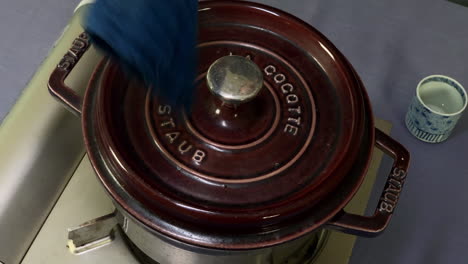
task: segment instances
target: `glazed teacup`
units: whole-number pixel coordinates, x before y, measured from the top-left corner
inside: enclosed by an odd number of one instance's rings
[[[423,141],[431,143],[437,143],[445,141],[449,137],[466,107],[468,101],[466,92],[462,85],[455,80],[449,77],[441,75],[432,75],[421,80],[416,89],[416,95],[413,99],[406,115],[406,125],[410,132],[417,138]]]

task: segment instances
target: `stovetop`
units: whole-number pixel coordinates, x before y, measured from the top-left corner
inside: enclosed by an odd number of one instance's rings
[[[112,203],[93,171],[86,155],[78,167],[47,219],[22,262],[24,264],[73,264],[92,263],[135,264],[139,263],[128,247],[121,232],[116,228],[112,242],[92,250],[79,254],[72,254],[67,246],[69,229],[88,221],[114,212],[114,208]],[[343,264],[348,262],[356,237],[349,235],[330,231],[325,244],[321,251],[314,261],[314,264],[328,263]],[[347,210],[355,212],[362,212],[366,204],[366,200],[371,190],[381,155],[376,153],[368,175],[362,187],[348,206]],[[388,128],[388,123],[378,121],[381,123]]]
[[[127,249],[120,232],[115,232],[116,235],[112,243],[85,253],[77,255],[72,254],[67,247],[68,237],[68,228],[76,227],[87,221],[106,215],[113,212],[114,208],[111,201],[107,196],[104,189],[97,179],[87,158],[85,156],[55,206],[27,254],[22,263],[29,263],[33,264],[44,263],[67,263],[71,264],[88,263],[115,263],[113,264],[126,263],[131,264],[138,263],[130,251]]]
[[[43,264],[67,263],[71,264],[90,263],[134,264],[139,263],[128,248],[121,233],[117,229],[111,242],[92,250],[79,254],[72,254],[67,246],[68,240],[68,230],[92,219],[112,213],[114,209],[113,205],[94,173],[87,157],[82,155],[82,147],[76,147],[75,156],[82,158],[77,168],[74,159],[65,160],[58,157],[54,160],[47,160],[47,166],[54,166],[58,162],[67,162],[69,170],[73,171],[72,176],[64,174],[64,185],[51,181],[49,190],[56,193],[52,196],[48,195],[47,200],[51,205],[43,210],[52,210],[43,213],[44,217],[49,214],[38,231],[29,248],[25,253],[21,263],[26,264]],[[81,16],[87,7],[83,6],[75,14],[63,36],[57,43],[37,73],[40,77],[33,78],[34,88],[47,90],[46,86],[48,75],[64,54],[65,50],[71,45],[71,41],[83,31],[79,23]],[[348,263],[356,237],[331,231],[323,248],[314,261],[313,264],[328,263]],[[356,213],[364,213],[382,157],[382,152],[375,150],[372,163],[365,181],[357,194],[345,210]],[[94,66],[101,56],[93,49],[85,55],[67,81],[69,86],[83,90]],[[383,131],[389,132],[391,125],[387,122],[380,120],[376,120],[376,126]],[[71,118],[77,118],[68,114],[61,122],[65,123]],[[70,176],[70,180],[63,190],[65,182]],[[60,109],[60,104],[56,102],[58,108],[53,109]],[[4,264],[12,264],[16,262],[7,262]],[[80,129],[73,133],[81,133]],[[65,149],[68,145],[62,145]],[[78,144],[83,144],[78,140]],[[54,197],[59,197],[57,201]]]

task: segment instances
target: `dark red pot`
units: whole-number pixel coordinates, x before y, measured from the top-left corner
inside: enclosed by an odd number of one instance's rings
[[[397,142],[374,128],[372,110],[363,84],[345,57],[318,31],[294,17],[279,10],[259,4],[237,1],[202,1],[199,10],[199,62],[195,104],[191,111],[167,105],[136,80],[125,79],[118,64],[107,57],[97,67],[82,100],[62,82],[89,45],[87,35],[82,34],[51,76],[49,86],[50,92],[81,117],[88,155],[99,178],[120,209],[148,230],[166,238],[186,244],[210,249],[249,250],[278,245],[310,233],[325,225],[342,231],[366,236],[378,234],[385,229],[392,215],[404,183],[409,162],[409,153]],[[214,61],[230,54],[248,57],[264,72],[264,88],[250,101],[233,107],[221,101],[209,91],[204,76]],[[374,146],[379,147],[395,160],[383,193],[373,216],[367,217],[347,213],[342,210],[358,189],[366,174]]]

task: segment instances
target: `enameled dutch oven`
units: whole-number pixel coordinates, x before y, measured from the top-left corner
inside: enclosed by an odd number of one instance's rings
[[[137,80],[126,79],[119,65],[110,58],[104,58],[96,68],[83,99],[63,84],[65,78],[89,46],[88,34],[81,34],[52,74],[49,83],[50,92],[81,117],[84,137],[88,156],[100,180],[124,217],[122,224],[124,230],[135,245],[154,260],[163,263],[258,263],[259,256],[267,250],[287,244],[325,227],[336,228],[349,233],[366,236],[376,235],[385,229],[392,215],[404,183],[410,155],[400,144],[374,128],[372,111],[364,86],[348,61],[322,34],[302,21],[277,9],[254,3],[235,1],[202,1],[199,8],[199,63],[194,104],[191,110],[167,105]],[[394,159],[393,167],[375,212],[371,217],[355,215],[342,211],[362,183],[375,145]]]

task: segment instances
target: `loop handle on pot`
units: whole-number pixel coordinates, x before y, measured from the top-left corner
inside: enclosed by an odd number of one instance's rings
[[[82,98],[74,91],[70,87],[66,86],[64,82],[66,78],[83,55],[88,49],[90,47],[89,36],[87,33],[83,32],[73,41],[72,46],[67,52],[58,64],[52,73],[48,83],[49,92],[56,98],[62,102],[66,106],[75,114],[78,116],[81,116],[82,103]]]
[[[390,221],[398,201],[406,178],[409,165],[410,155],[408,151],[399,143],[376,128],[376,146],[386,154],[390,156],[394,159],[393,165],[376,209],[373,216],[369,217],[347,213],[343,210],[334,217],[327,225],[332,228],[337,229],[343,232],[361,236],[373,237],[384,231]]]

